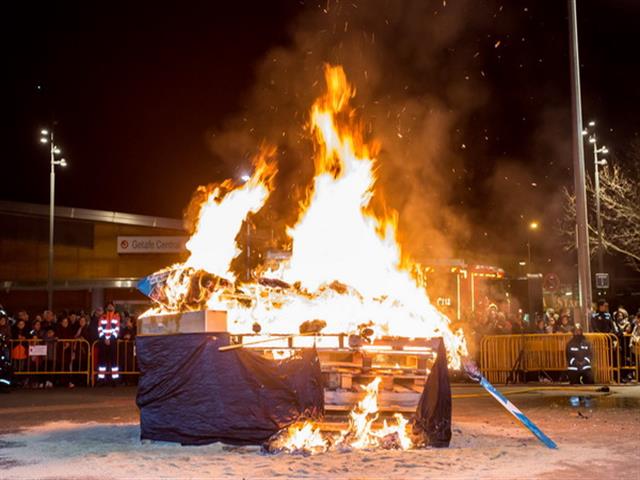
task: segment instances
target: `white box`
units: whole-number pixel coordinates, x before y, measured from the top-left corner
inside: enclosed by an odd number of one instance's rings
[[[186,333],[202,333],[223,332],[227,331],[227,311],[203,310],[173,314],[166,314],[143,317],[138,319],[138,335],[162,335]]]

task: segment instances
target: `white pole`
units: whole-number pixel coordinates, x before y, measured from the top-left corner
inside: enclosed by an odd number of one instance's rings
[[[582,324],[586,325],[588,330],[590,312],[592,303],[591,278],[588,232],[584,154],[582,135],[582,117],[578,41],[576,0],[568,0],[569,8],[570,31],[571,69],[572,91],[573,141],[574,185],[576,201],[576,212],[578,253],[578,275],[579,279],[582,317]]]
[[[50,135],[50,201],[49,224],[49,238],[48,261],[48,277],[47,282],[48,304],[48,310],[52,311],[53,303],[53,271],[54,249],[54,220],[55,198],[55,154],[54,137],[53,130],[51,130]]]

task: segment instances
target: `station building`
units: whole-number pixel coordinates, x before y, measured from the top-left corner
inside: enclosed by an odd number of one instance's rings
[[[180,219],[166,218],[107,211],[60,207],[55,207],[54,227],[53,310],[57,311],[65,308],[90,310],[111,301],[132,312],[139,312],[149,307],[149,301],[135,288],[139,279],[162,268],[186,259],[187,253],[185,246],[188,236]],[[49,205],[0,201],[0,304],[10,311],[15,311],[23,308],[32,313],[44,310],[47,305],[48,255],[49,247]]]

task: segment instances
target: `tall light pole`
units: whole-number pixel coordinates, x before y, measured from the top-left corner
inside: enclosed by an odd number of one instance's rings
[[[61,154],[61,150],[54,142],[54,134],[53,130],[42,129],[40,142],[44,144],[49,143],[50,151],[50,201],[49,224],[49,238],[48,261],[47,291],[48,297],[47,307],[51,312],[53,305],[53,272],[54,250],[54,222],[55,200],[55,166],[66,167],[67,164],[65,158],[56,159],[57,156]]]
[[[590,312],[592,304],[591,279],[586,198],[586,181],[582,135],[582,116],[579,61],[576,0],[568,0],[570,40],[571,69],[572,117],[574,180],[574,190],[576,201],[576,222],[578,269],[578,278],[580,291],[582,322],[586,325],[588,330]]]
[[[536,220],[529,223],[527,231],[527,242],[528,264],[528,273],[533,273],[532,268],[531,242],[531,232],[538,230],[539,224]]]
[[[595,131],[590,132],[587,128],[582,132],[585,136],[590,133],[588,140],[593,147],[594,165],[596,216],[598,243],[598,247],[597,251],[598,257],[598,273],[604,273],[603,255],[604,251],[603,240],[603,230],[600,203],[600,192],[599,167],[607,164],[606,159],[599,159],[597,154],[608,154],[607,146],[597,147],[597,139]],[[595,121],[590,121],[587,126],[594,129],[595,125]]]

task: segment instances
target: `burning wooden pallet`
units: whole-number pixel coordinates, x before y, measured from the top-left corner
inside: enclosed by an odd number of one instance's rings
[[[436,348],[438,339],[422,338],[386,337],[375,338],[351,334],[325,334],[313,331],[299,334],[266,334],[252,333],[231,335],[231,348],[249,349],[271,359],[286,359],[307,348],[315,348],[320,359],[326,392],[338,392],[331,398],[338,398],[341,392],[360,392],[359,385],[367,384],[377,377],[382,377],[381,392],[391,392],[412,394],[421,392],[427,377],[436,358]],[[164,335],[188,333],[212,333],[228,332],[225,311],[203,310],[166,315],[145,316],[139,320],[140,335]]]
[[[306,348],[316,348],[320,361],[325,384],[325,390],[332,392],[351,391],[359,391],[358,385],[365,385],[377,377],[382,377],[381,392],[420,393],[436,357],[436,343],[440,339],[413,339],[397,337],[382,337],[373,340],[369,343],[354,339],[354,335],[341,334],[295,335],[263,335],[249,334],[232,336],[232,341],[268,358],[277,359],[287,358]]]

